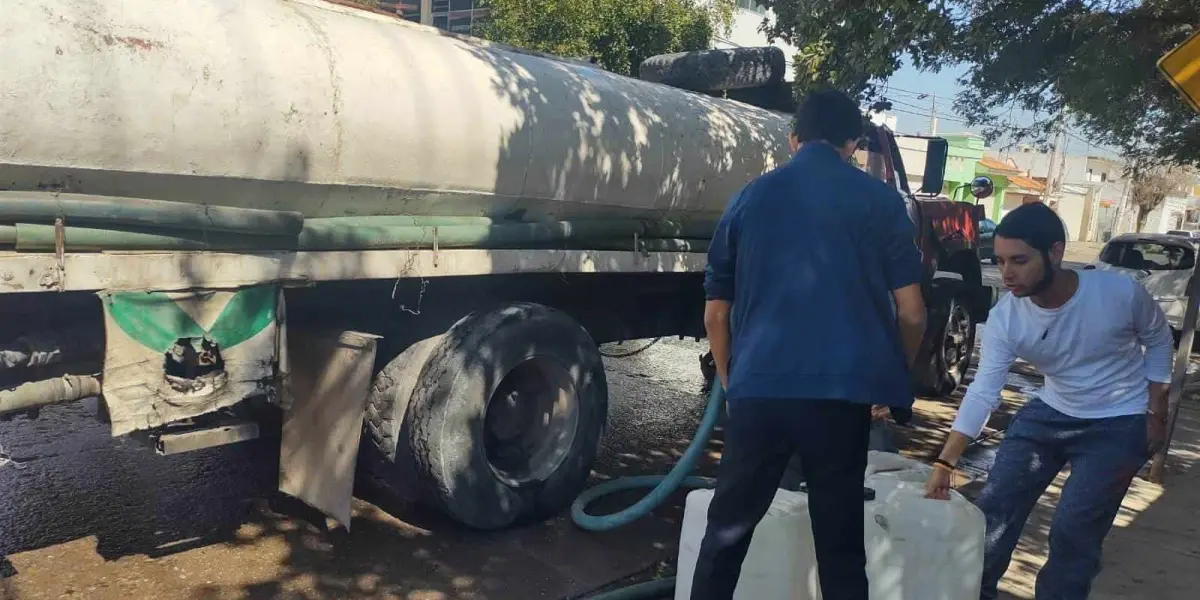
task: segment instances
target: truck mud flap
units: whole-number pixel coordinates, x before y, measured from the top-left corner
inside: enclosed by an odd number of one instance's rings
[[[293,330],[289,335],[288,358],[290,372],[283,387],[284,418],[280,454],[279,490],[297,498],[330,516],[349,530],[351,517],[351,501],[358,449],[363,428],[363,417],[372,379],[378,336],[350,331],[314,332]]]
[[[210,413],[258,395],[273,395],[279,342],[280,295],[277,286],[269,285],[224,291],[150,292],[101,292],[106,334],[103,392],[114,437]]]

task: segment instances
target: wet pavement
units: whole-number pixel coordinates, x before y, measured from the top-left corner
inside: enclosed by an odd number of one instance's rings
[[[110,437],[106,426],[94,419],[95,401],[45,409],[37,421],[17,420],[0,424],[0,443],[13,462],[0,470],[0,555],[6,555],[7,589],[0,584],[0,599],[85,598],[89,599],[172,598],[203,600],[231,598],[403,598],[407,600],[568,598],[673,559],[679,519],[678,501],[630,527],[604,534],[582,533],[564,518],[499,534],[468,531],[422,507],[390,505],[367,490],[357,490],[351,533],[325,530],[323,518],[275,492],[277,460],[271,439],[162,458],[132,439]],[[703,408],[698,358],[705,345],[666,339],[648,351],[626,359],[606,359],[611,393],[609,427],[596,470],[599,477],[664,471],[680,455],[693,434]]]
[[[258,598],[402,598],[407,600],[573,598],[616,580],[669,570],[675,556],[683,493],[651,517],[610,533],[586,533],[563,519],[501,533],[469,532],[423,507],[389,504],[368,490],[358,490],[351,533],[324,530],[324,520],[298,503],[274,493],[277,463],[269,440],[162,458],[130,439],[111,439],[106,428],[90,415],[95,403],[47,409],[40,420],[0,423],[0,440],[17,463],[0,470],[0,553],[8,555],[15,573],[9,595],[24,600],[59,598],[115,599],[152,598],[199,600]],[[606,359],[611,397],[609,428],[596,469],[597,477],[665,472],[690,441],[703,410],[698,358],[705,344],[667,339],[631,358]],[[918,457],[932,452],[943,439],[945,420],[957,401],[919,401],[915,426],[896,429],[902,449]],[[1011,375],[1003,413],[1010,413],[1041,385],[1040,378],[1017,367]],[[983,467],[990,458],[991,444],[981,444],[968,461]],[[626,495],[593,508],[601,513],[636,499]],[[710,474],[721,443],[717,440],[702,470]],[[642,341],[608,348],[621,353],[642,346]],[[1003,428],[1003,414],[991,426]]]
[[[109,437],[107,427],[94,419],[95,401],[44,409],[40,420],[0,423],[0,444],[13,463],[0,467],[0,557],[1,600],[157,598],[195,600],[278,598],[381,598],[406,600],[574,598],[616,580],[670,570],[676,551],[682,492],[650,518],[609,533],[579,531],[565,518],[501,533],[471,532],[422,507],[390,504],[367,489],[357,490],[351,533],[325,530],[323,518],[275,492],[277,464],[274,442],[267,440],[162,458],[132,439]],[[698,424],[704,404],[698,359],[706,344],[666,339],[634,357],[606,360],[611,395],[609,425],[596,470],[597,477],[664,472],[684,450]],[[1020,363],[1012,372],[1001,408],[988,426],[993,440],[976,445],[964,465],[966,473],[981,476],[1011,414],[1042,385],[1039,375]],[[919,400],[915,425],[896,429],[899,444],[910,456],[928,456],[937,451],[958,402]],[[597,513],[634,501],[627,495],[593,507]],[[718,439],[701,470],[710,474],[720,445]],[[632,342],[608,349],[622,353],[645,344]]]

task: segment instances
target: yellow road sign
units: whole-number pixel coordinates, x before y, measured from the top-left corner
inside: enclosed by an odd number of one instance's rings
[[[1159,59],[1157,65],[1161,73],[1180,93],[1195,110],[1200,111],[1200,31],[1199,30],[1184,42]]]

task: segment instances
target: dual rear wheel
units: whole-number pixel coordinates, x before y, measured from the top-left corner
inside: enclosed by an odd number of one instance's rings
[[[478,529],[498,529],[520,523],[544,519],[563,511],[581,491],[591,471],[606,424],[607,384],[599,350],[589,334],[565,313],[536,304],[520,303],[466,316],[443,334],[417,343],[395,358],[378,374],[368,399],[366,452],[372,454],[364,465],[372,479],[387,491],[402,497],[416,497],[436,506],[457,521]]]

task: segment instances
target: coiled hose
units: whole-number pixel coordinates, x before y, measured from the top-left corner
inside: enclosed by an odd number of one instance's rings
[[[689,489],[714,487],[715,479],[689,475],[694,469],[703,453],[714,430],[724,407],[725,391],[720,382],[714,380],[703,417],[697,432],[683,455],[671,470],[665,475],[625,477],[605,482],[584,491],[574,502],[571,509],[571,518],[576,525],[588,531],[608,531],[630,523],[647,515],[661,504],[674,492],[681,487]],[[589,597],[592,600],[630,600],[661,597],[674,589],[675,577],[643,583]],[[619,512],[607,515],[591,515],[586,512],[586,507],[600,497],[623,491],[641,488],[652,488],[648,494],[631,506]]]

